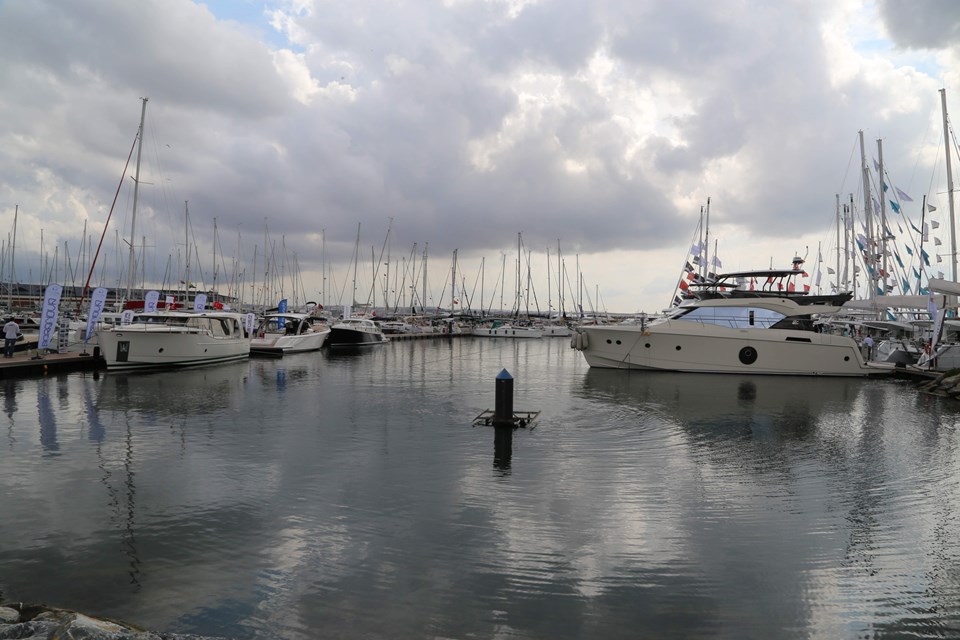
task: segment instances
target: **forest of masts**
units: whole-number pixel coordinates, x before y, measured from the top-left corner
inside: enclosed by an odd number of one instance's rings
[[[105,238],[97,259],[98,239],[84,227],[79,248],[71,251],[70,241],[56,242],[51,252],[41,230],[40,250],[17,259],[16,209],[13,228],[0,243],[0,306],[13,292],[39,299],[48,283],[64,284],[64,298],[78,300],[89,280],[86,297],[94,287],[108,287],[118,302],[141,299],[147,290],[156,289],[188,305],[198,292],[207,292],[209,304],[220,300],[235,309],[261,311],[276,307],[285,298],[290,309],[301,309],[315,304],[332,311],[351,305],[354,314],[377,310],[379,314],[455,313],[474,316],[530,316],[575,317],[598,314],[603,307],[598,288],[586,289],[578,255],[569,270],[559,244],[535,255],[518,232],[516,254],[510,257],[504,250],[493,265],[483,258],[470,269],[460,260],[456,248],[449,257],[431,258],[428,243],[414,243],[404,255],[396,256],[391,253],[391,224],[380,247],[370,246],[369,258],[362,255],[359,223],[351,261],[334,266],[327,260],[326,231],[321,231],[320,268],[305,279],[298,253],[287,248],[286,236],[273,240],[265,224],[262,243],[255,243],[250,261],[239,259],[243,244],[238,230],[234,247],[225,248],[214,217],[212,251],[208,254],[192,236],[189,209],[185,204],[186,237],[167,256],[161,277],[148,275],[149,249],[145,236],[133,250],[116,230],[111,241]],[[314,288],[306,284],[312,276]],[[212,257],[205,264],[201,256]]]

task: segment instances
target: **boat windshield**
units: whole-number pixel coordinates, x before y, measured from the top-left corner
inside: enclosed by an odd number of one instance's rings
[[[671,319],[717,325],[734,328],[769,328],[785,318],[784,314],[767,309],[751,307],[695,307],[685,309],[686,313],[679,313],[671,317]]]

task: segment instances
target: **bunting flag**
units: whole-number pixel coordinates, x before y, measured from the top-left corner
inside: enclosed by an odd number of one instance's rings
[[[804,284],[803,287],[804,292],[809,292],[810,290],[810,285],[808,285]]]
[[[873,159],[875,170],[879,172],[880,168],[880,166],[876,159]]]
[[[904,247],[907,253],[911,256],[913,256],[913,252],[911,248],[908,246],[906,246]]]
[[[835,271],[832,267],[827,267],[827,270],[828,274],[833,275],[835,275],[836,272]]]
[[[910,291],[910,286],[905,277],[902,281],[902,286],[904,293],[909,293]]]
[[[889,203],[892,209],[897,213],[901,213],[899,204],[892,200],[889,200]]]
[[[923,226],[922,238],[924,242],[929,242],[929,225],[926,223],[924,223]]]
[[[699,265],[701,264],[701,260],[699,255],[694,255],[692,259],[693,264]]]
[[[694,271],[694,269],[690,262],[686,262],[685,267],[684,265],[684,270],[689,273]]]
[[[684,291],[688,290],[689,286],[687,282],[685,280],[681,279],[679,282],[679,288]]]
[[[791,281],[788,285],[788,291],[792,292],[795,291],[795,284],[792,282]]]
[[[922,233],[920,229],[915,226],[911,220],[910,225],[912,229],[919,234],[921,234]]]
[[[801,275],[804,279],[805,278],[809,277],[809,274],[807,272],[803,271],[802,270]]]
[[[921,249],[920,252],[922,259],[923,257],[924,263],[928,266],[930,266],[929,257],[929,255],[925,250]]]
[[[700,243],[696,243],[691,246],[690,254],[694,256],[699,256],[701,252],[701,248]]]
[[[933,220],[930,222],[932,229],[936,229],[939,228],[940,224],[938,221]]]
[[[900,256],[897,252],[894,252],[894,257],[897,262],[901,268],[905,268],[905,266]]]
[[[899,232],[902,234],[904,233],[903,229],[898,220],[897,224]]]
[[[714,255],[711,261],[712,265],[713,266],[717,268],[722,268],[722,264],[719,258],[715,255]]]
[[[698,274],[695,274],[697,273],[691,271],[686,274],[686,279],[695,282],[698,278]]]
[[[935,206],[931,204],[927,204],[927,211],[929,212],[933,212],[937,210]]]
[[[913,270],[914,277],[918,279],[920,278],[920,274],[918,270],[914,267]]]
[[[942,262],[942,256],[939,254],[937,254],[937,262],[940,263]]]
[[[898,188],[895,187],[895,192],[898,198],[902,201],[908,202],[912,202],[914,200],[910,196]]]
[[[887,192],[888,190],[888,186],[885,182],[881,181],[883,192]]]
[[[940,246],[942,245],[942,241],[937,237],[934,237],[934,242],[935,246]]]

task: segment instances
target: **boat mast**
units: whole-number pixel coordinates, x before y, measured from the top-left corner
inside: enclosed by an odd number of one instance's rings
[[[184,306],[186,309],[189,304],[190,274],[190,257],[189,232],[189,218],[188,201],[185,201],[185,263],[184,286]]]
[[[840,284],[840,277],[841,272],[840,267],[840,258],[841,246],[840,242],[841,220],[841,211],[840,198],[839,193],[836,196],[836,232],[837,242],[836,265],[836,288],[833,293],[840,293],[841,289]]]
[[[709,276],[710,272],[709,255],[709,222],[711,198],[709,196],[707,200],[705,216],[705,241],[702,248],[704,253],[703,258],[704,263],[703,268],[705,272],[704,277]]]
[[[15,264],[14,260],[18,214],[18,205],[15,205],[15,213],[13,227],[13,233],[9,251],[10,255],[10,266],[9,275],[7,312],[13,313],[12,302],[12,288],[14,283],[15,273]]]
[[[951,244],[952,272],[952,279],[955,283],[958,278],[958,262],[956,232],[954,201],[954,189],[951,160],[949,126],[945,88],[940,89],[946,159],[947,190],[950,226]]]
[[[869,168],[866,161],[863,130],[859,130],[858,134],[860,147],[864,202],[864,212],[866,223],[867,238],[865,264],[867,271],[867,277],[869,292],[868,299],[872,300],[875,296],[875,257],[873,219],[871,197]]]
[[[877,138],[879,172],[880,206],[880,222],[881,228],[876,236],[880,239],[881,261],[881,265],[882,291],[883,295],[887,295],[888,267],[886,244],[887,244],[886,203],[886,198],[883,191],[884,183],[884,166],[882,146],[882,140]]]
[[[126,300],[130,300],[134,284],[135,274],[135,230],[139,188],[143,138],[145,121],[145,114],[148,98],[142,97],[142,104],[141,119],[138,134],[138,145],[134,181],[134,190],[132,207],[127,278],[127,287],[125,296]]]

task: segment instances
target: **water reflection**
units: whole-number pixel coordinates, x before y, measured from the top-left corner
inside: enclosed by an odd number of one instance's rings
[[[107,373],[99,386],[97,405],[100,410],[134,411],[153,416],[193,416],[214,414],[234,406],[249,374],[248,363],[238,363],[185,370],[174,373],[167,372]]]
[[[47,377],[38,381],[37,400],[38,419],[40,431],[40,442],[45,453],[50,454],[56,454],[60,447],[57,438],[57,429],[56,420],[49,393],[50,380]]]

